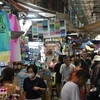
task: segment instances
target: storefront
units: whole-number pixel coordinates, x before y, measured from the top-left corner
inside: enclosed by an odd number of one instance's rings
[[[14,84],[17,84],[22,88],[24,78],[28,76],[27,75],[25,68],[26,68],[25,65],[33,64],[36,63],[38,67],[38,71],[39,73],[40,71],[39,67],[40,68],[46,71],[41,73],[50,73],[46,68],[45,64],[44,64],[46,60],[46,56],[50,56],[54,57],[56,49],[57,51],[58,49],[60,41],[62,44],[62,42],[66,35],[66,22],[63,18],[63,20],[56,19],[56,13],[42,8],[43,9],[39,8],[35,9],[31,3],[29,7],[28,4],[30,3],[12,2],[12,0],[9,0],[10,5],[6,5],[9,7],[9,11],[8,9],[6,10],[5,8],[0,10],[0,33],[3,33],[1,34],[0,35],[0,72],[1,72],[3,68],[9,65],[14,69],[16,78],[15,79]],[[46,77],[42,77],[47,81],[47,91],[48,93],[46,95],[47,98],[50,98],[51,93],[50,88],[51,84],[52,86],[51,75],[46,74]],[[33,41],[28,41],[30,40],[28,36],[27,38],[28,30],[29,30],[32,25],[32,28],[30,32],[32,40]],[[49,39],[54,42],[48,43],[48,38]],[[48,46],[47,47],[46,53],[45,50],[46,49],[44,45]],[[50,50],[51,49],[54,51],[50,52]],[[57,49],[55,47],[56,45]],[[58,48],[57,46],[58,43]],[[49,77],[49,82],[48,80]],[[10,37],[9,35],[10,33]]]

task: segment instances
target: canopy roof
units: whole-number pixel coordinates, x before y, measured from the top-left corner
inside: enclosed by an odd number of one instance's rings
[[[100,20],[100,0],[70,0],[71,3],[73,7],[74,11],[75,12],[77,12],[75,13],[79,16],[78,17],[81,21],[81,23],[82,21],[84,25],[87,25],[91,23],[97,22],[99,20]],[[93,14],[95,13],[96,13],[97,11],[99,16],[96,15],[98,14]],[[98,19],[97,21],[97,16],[98,18]]]
[[[89,32],[100,32],[100,21],[93,23],[80,28],[81,29],[85,30]]]

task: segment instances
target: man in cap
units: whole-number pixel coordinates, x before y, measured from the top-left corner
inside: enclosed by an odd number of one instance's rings
[[[92,76],[92,86],[99,87],[100,87],[100,56],[98,55],[97,54],[94,58],[95,67],[94,68]]]

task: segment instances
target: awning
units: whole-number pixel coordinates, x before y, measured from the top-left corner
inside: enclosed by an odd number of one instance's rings
[[[93,23],[86,26],[80,28],[80,29],[88,32],[100,32],[100,21]],[[99,33],[99,34],[100,34],[100,33]]]
[[[99,35],[97,36],[96,36],[94,40],[100,40],[100,35]]]
[[[39,11],[49,12],[50,13],[54,13],[55,14],[57,12],[49,10],[45,8],[38,6],[29,2],[21,0],[17,0],[19,4],[23,5],[24,6],[34,9],[35,9],[36,13],[39,9]]]

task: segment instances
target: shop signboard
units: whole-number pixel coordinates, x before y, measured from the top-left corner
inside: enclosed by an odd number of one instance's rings
[[[38,34],[37,35],[40,33],[48,33],[48,20],[45,20],[41,21],[33,21],[32,24],[32,34],[34,35]]]
[[[55,34],[60,34],[60,22],[58,21],[56,22],[55,23]]]
[[[38,29],[38,33],[44,32],[43,31],[43,26],[42,21],[38,21],[37,23]]]
[[[55,27],[54,23],[50,23],[49,25],[50,29],[50,35],[54,35],[55,33]]]
[[[61,21],[60,22],[60,32],[61,36],[66,36],[66,22],[67,21],[63,20]]]
[[[44,32],[48,32],[48,20],[44,20],[43,23],[43,30]]]
[[[37,22],[32,22],[32,34],[35,35],[38,33],[37,30]]]
[[[34,21],[32,23],[32,37],[35,38],[39,38],[39,34],[43,34],[44,38],[49,37],[49,38],[52,37],[62,37],[66,36],[66,21],[65,20],[59,21],[52,21],[48,20],[44,20],[42,21],[36,21],[38,22]]]
[[[66,21],[64,20],[61,21],[49,22],[50,34],[51,37],[62,37],[66,36]],[[48,36],[43,36],[46,37]]]

